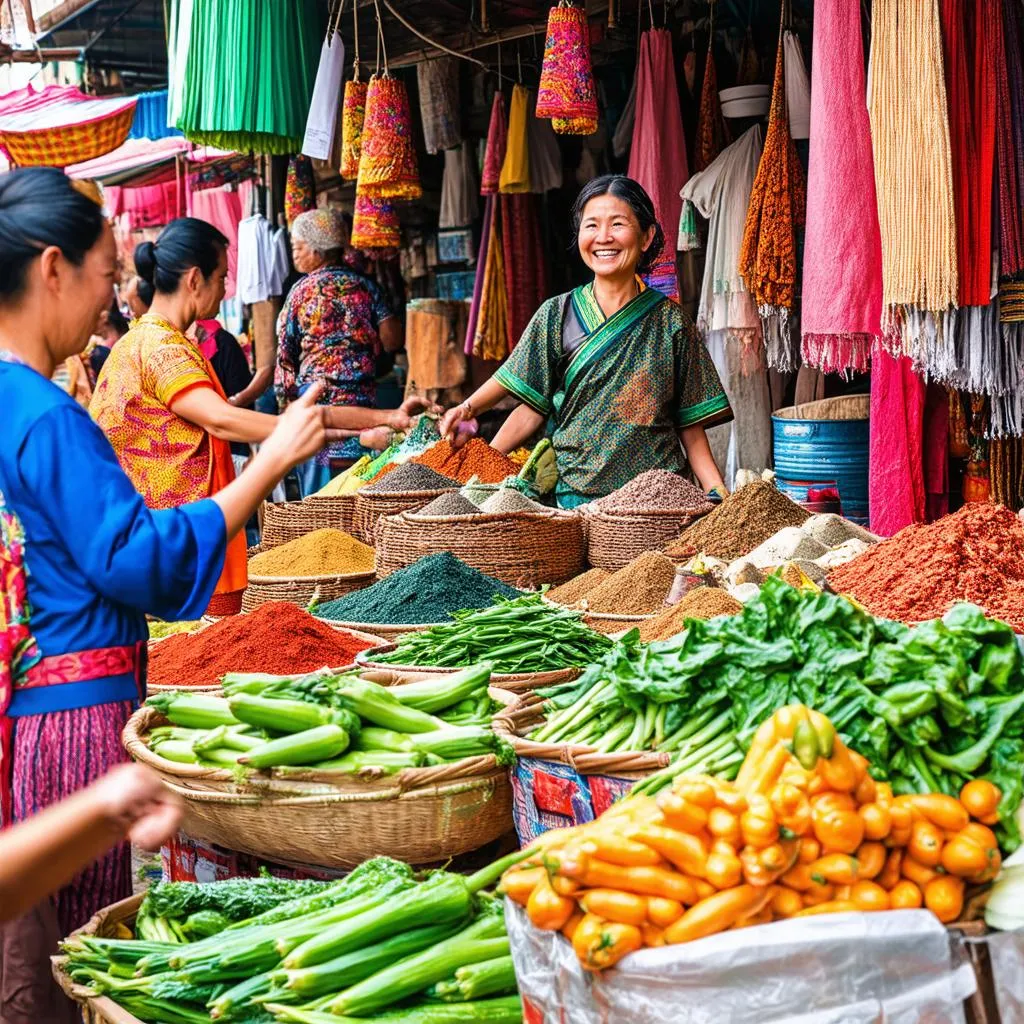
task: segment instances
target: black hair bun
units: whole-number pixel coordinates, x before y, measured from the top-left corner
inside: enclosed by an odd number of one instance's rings
[[[137,246],[134,251],[134,261],[136,272],[142,280],[152,285],[154,282],[157,268],[156,247],[152,241],[144,241]]]

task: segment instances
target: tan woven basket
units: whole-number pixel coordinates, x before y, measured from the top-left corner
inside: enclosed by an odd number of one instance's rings
[[[642,615],[619,615],[604,613],[598,613],[584,612],[583,622],[591,628],[599,632],[610,635],[627,631],[654,617],[654,614]]]
[[[443,517],[425,517],[405,513],[387,517],[378,526],[377,558],[378,572],[381,578],[439,551],[447,551],[479,571],[518,588],[536,588],[546,583],[558,585],[581,573],[585,566],[585,547],[581,520],[578,514],[552,510],[543,512],[516,512]]]
[[[369,634],[370,630],[385,643],[409,633],[422,631],[440,623],[422,624],[388,624],[348,622],[320,619],[320,621],[334,628],[340,629],[363,635]]]
[[[351,494],[327,496],[311,495],[303,500],[300,504],[310,507],[314,512],[320,525],[336,528],[352,534],[355,528],[355,511],[357,494]]]
[[[629,515],[612,514],[591,510],[584,515],[587,543],[587,560],[593,566],[614,572],[624,567],[644,552],[661,550],[668,542],[677,538],[683,530],[700,516],[692,513],[671,512],[641,513]],[[713,507],[708,503],[708,511]]]
[[[376,546],[376,533],[378,521],[385,516],[395,515],[405,511],[421,509],[440,495],[458,489],[454,487],[436,490],[409,492],[379,493],[366,493],[365,488],[357,493],[354,518],[354,530],[357,537],[372,546]]]
[[[511,787],[507,771],[492,754],[434,767],[407,769],[393,775],[352,774],[311,769],[278,769],[236,783],[232,771],[166,761],[150,751],[141,736],[166,720],[153,708],[143,707],[130,718],[122,737],[131,758],[146,764],[158,773],[167,787],[182,798],[187,808],[182,831],[201,840],[270,860],[313,864],[347,870],[378,854],[397,854],[411,864],[427,864],[473,851],[499,838],[511,827]]]
[[[355,494],[341,497],[309,498],[299,502],[264,503],[262,510],[261,543],[263,547],[273,547],[298,538],[319,529],[329,528],[351,533],[354,519]]]
[[[443,668],[428,666],[398,665],[376,661],[376,657],[394,650],[397,645],[390,643],[379,647],[361,652],[356,657],[356,664],[368,670],[367,677],[387,685],[383,676],[394,675],[396,681],[412,681],[411,677],[422,678],[455,673],[468,665],[451,668]],[[508,674],[494,673],[491,677],[491,685],[513,693],[527,692],[537,688],[574,679],[580,675],[580,669],[571,668],[545,672]]]

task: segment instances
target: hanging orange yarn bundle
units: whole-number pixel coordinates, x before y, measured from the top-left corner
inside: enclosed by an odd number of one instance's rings
[[[561,134],[590,135],[597,131],[598,113],[595,85],[592,70],[587,18],[584,10],[563,2],[550,11],[535,116],[551,119],[554,131]]]
[[[356,194],[384,199],[419,199],[422,195],[408,97],[404,83],[386,74],[371,77],[367,93]]]
[[[355,249],[366,250],[399,249],[401,240],[399,218],[397,208],[393,201],[362,195],[357,195],[355,202],[351,239],[351,244]]]
[[[367,91],[367,83],[355,80],[345,83],[342,114],[342,132],[340,174],[343,178],[354,180],[358,175],[362,142]]]

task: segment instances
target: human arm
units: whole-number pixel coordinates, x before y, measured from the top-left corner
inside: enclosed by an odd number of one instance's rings
[[[679,437],[684,449],[690,466],[705,492],[717,490],[723,497],[727,492],[721,473],[712,453],[704,426],[698,424],[680,429]]]
[[[545,416],[523,403],[514,409],[499,429],[492,442],[492,446],[506,455],[526,443],[545,424]]]
[[[228,397],[228,401],[232,406],[246,407],[251,406],[257,399],[263,395],[273,382],[274,370],[270,365],[257,370],[249,384],[241,391]]]
[[[391,353],[401,350],[404,344],[404,333],[401,320],[394,316],[389,316],[380,322],[378,331],[382,347],[385,352]]]
[[[491,377],[467,399],[463,403],[448,410],[442,418],[439,428],[442,438],[449,438],[453,436],[459,424],[472,419],[478,415],[490,410],[510,393],[495,377]]]
[[[174,414],[196,425],[218,439],[248,443],[263,443],[275,428],[278,417],[238,407],[220,396],[212,387],[197,386],[181,393],[171,401],[169,408]]]
[[[182,802],[165,788],[157,775],[140,765],[120,765],[94,784],[19,824],[0,832],[0,921],[16,918],[65,885],[110,848],[127,838],[144,849],[156,849],[175,833],[182,817]]]

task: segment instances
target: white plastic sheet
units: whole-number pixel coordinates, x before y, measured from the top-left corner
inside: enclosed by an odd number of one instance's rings
[[[324,41],[310,105],[302,149],[302,153],[314,159],[326,160],[330,158],[341,104],[345,50],[341,34],[332,34]]]
[[[962,1003],[977,989],[974,970],[950,941],[947,931],[930,912],[914,910],[861,914],[826,915],[727,932],[685,945],[644,950],[626,958],[613,970],[595,976],[583,971],[568,942],[560,934],[534,929],[521,909],[506,900],[506,916],[516,970],[529,1024],[724,1024],[959,1024],[965,1020]]]

